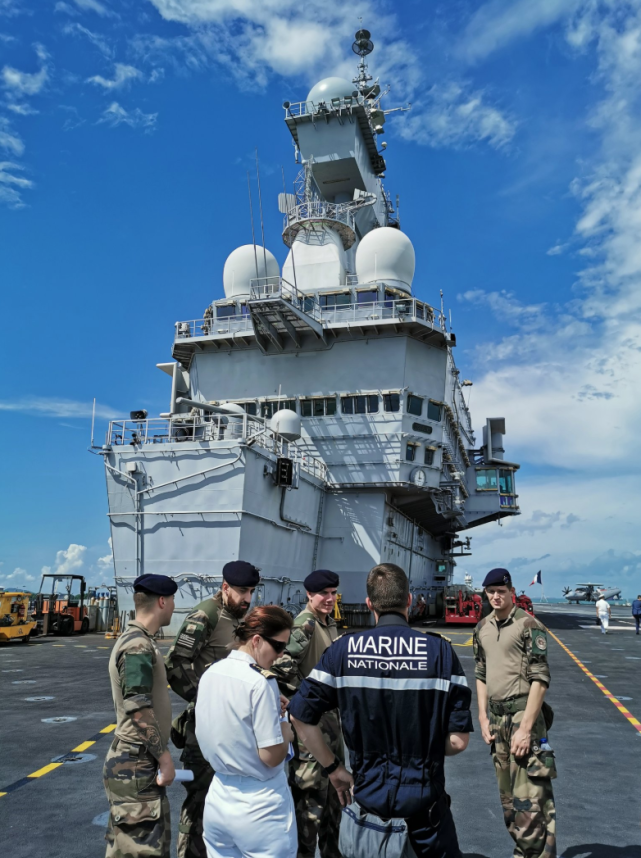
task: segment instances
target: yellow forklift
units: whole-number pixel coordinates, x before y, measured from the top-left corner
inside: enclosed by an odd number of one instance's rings
[[[28,615],[28,609],[30,597],[30,593],[24,592],[6,592],[0,588],[0,643],[8,643],[14,640],[19,640],[23,643],[28,644],[32,632],[36,625],[36,621],[31,619]]]

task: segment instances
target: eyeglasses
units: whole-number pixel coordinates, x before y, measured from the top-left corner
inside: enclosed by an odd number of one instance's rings
[[[262,635],[263,639],[267,641],[277,654],[282,654],[285,650],[287,646],[287,641],[276,640],[272,638]]]

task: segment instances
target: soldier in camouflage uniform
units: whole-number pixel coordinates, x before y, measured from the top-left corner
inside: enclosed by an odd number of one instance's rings
[[[228,655],[234,638],[234,632],[249,607],[253,593],[259,581],[259,570],[245,561],[233,561],[224,565],[222,589],[217,595],[200,603],[186,617],[166,658],[168,680],[172,689],[190,705],[172,724],[172,742],[183,751],[181,757],[184,767],[194,772],[194,781],[184,783],[187,794],[181,810],[177,848],[178,858],[206,858],[207,853],[203,839],[203,815],[206,796],[215,773],[200,751],[195,732],[195,706],[199,681],[207,668]]]
[[[134,601],[136,608],[136,619],[130,622],[112,650],[109,671],[117,722],[115,737],[105,760],[103,778],[111,809],[105,838],[107,842],[106,858],[169,858],[171,837],[169,804],[164,787],[170,785],[175,775],[173,762],[167,749],[171,725],[171,706],[163,657],[152,640],[161,627],[169,624],[174,608],[174,595],[178,587],[172,579],[158,575],[142,575],[134,583]]]
[[[308,606],[294,619],[294,626],[285,654],[273,664],[272,671],[276,673],[281,692],[290,698],[317,664],[324,652],[337,637],[336,623],[332,617],[339,580],[338,575],[327,570],[317,570],[309,575],[304,582],[308,598]],[[315,858],[317,840],[322,858],[340,858],[338,843],[341,809],[337,793],[320,765],[297,738],[294,747],[296,754],[289,767],[289,781],[294,800],[298,830],[298,858]],[[334,710],[323,715],[320,724],[325,740],[340,761],[344,761],[343,741],[338,712]]]
[[[490,571],[483,584],[494,611],[476,625],[473,639],[480,725],[484,739],[491,747],[505,823],[515,843],[514,858],[556,858],[555,806],[551,780],[556,777],[555,759],[547,741],[553,713],[544,698],[551,679],[547,659],[547,631],[539,621],[512,603],[513,589],[509,572],[503,568]]]

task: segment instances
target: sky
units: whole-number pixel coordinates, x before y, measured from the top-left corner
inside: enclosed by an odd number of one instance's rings
[[[372,31],[371,72],[391,88],[384,107],[411,105],[411,110],[391,114],[386,124],[387,191],[400,195],[402,225],[418,254],[414,294],[437,306],[441,289],[457,335],[456,362],[467,379],[477,433],[488,416],[506,416],[506,458],[522,463],[517,482],[522,516],[470,531],[474,556],[461,559],[456,575],[470,572],[478,585],[488,567],[508,566],[520,590],[541,570],[547,596],[560,596],[562,587],[585,579],[620,586],[627,597],[641,590],[639,467],[633,448],[641,417],[641,122],[641,3],[624,0],[353,1],[321,0],[0,0],[0,273],[4,351],[0,392],[0,586],[37,587],[41,570],[80,571],[93,583],[110,582],[112,574],[104,474],[100,459],[89,452],[92,400],[97,398],[96,440],[102,439],[109,419],[142,407],[154,415],[169,408],[169,380],[154,364],[170,360],[174,321],[201,317],[206,304],[222,294],[223,261],[236,246],[251,241],[246,175],[259,151],[267,246],[284,262],[276,195],[297,173],[281,102],[303,100],[314,82],[329,75],[354,76],[353,32],[362,24]]]

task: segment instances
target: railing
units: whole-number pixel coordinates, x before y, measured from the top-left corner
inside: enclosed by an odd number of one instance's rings
[[[355,231],[354,218],[349,204],[341,203],[333,203],[322,200],[309,200],[295,206],[284,215],[284,230],[296,223],[312,220],[327,220],[339,222],[348,226],[350,230]]]
[[[328,324],[364,321],[388,320],[397,319],[401,321],[421,321],[435,327],[435,311],[431,306],[413,298],[409,297],[405,299],[386,299],[370,302],[354,303],[329,307],[321,307],[321,321]],[[443,327],[443,321],[439,327]]]
[[[232,335],[239,332],[253,330],[251,318],[248,314],[238,314],[219,318],[205,318],[197,320],[189,320],[175,323],[175,341],[197,337],[205,337],[219,335]]]
[[[320,320],[320,311],[319,300],[316,295],[305,295],[294,285],[282,277],[277,277],[255,279],[250,281],[250,294],[251,300],[264,300],[272,298],[282,298],[296,308],[304,312],[316,320]]]
[[[362,96],[344,96],[317,103],[309,101],[304,101],[296,103],[290,103],[285,109],[286,113],[286,117],[297,117],[305,115],[322,115],[326,113],[336,113],[340,114],[343,112],[350,113],[355,106],[364,104],[364,100]]]
[[[327,469],[324,462],[306,453],[293,442],[288,442],[268,427],[263,419],[244,414],[199,414],[195,415],[175,415],[170,418],[152,418],[140,421],[128,420],[112,421],[109,425],[106,440],[107,445],[114,447],[125,445],[141,446],[171,443],[225,441],[250,442],[278,456],[292,459],[301,469],[323,481],[327,480]]]

